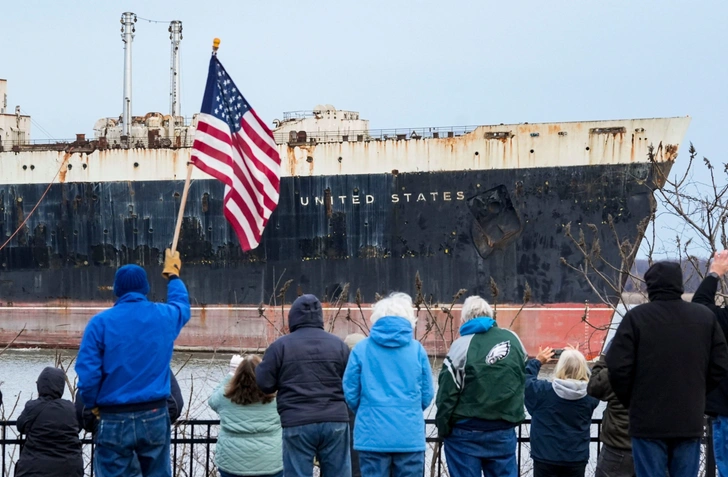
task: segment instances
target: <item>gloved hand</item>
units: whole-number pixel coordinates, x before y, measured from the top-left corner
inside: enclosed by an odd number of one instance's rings
[[[179,276],[181,267],[180,253],[176,250],[173,255],[170,249],[166,249],[165,254],[164,266],[162,275],[169,280],[170,276]]]

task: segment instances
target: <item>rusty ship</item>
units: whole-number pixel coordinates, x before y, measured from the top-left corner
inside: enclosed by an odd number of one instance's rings
[[[689,117],[388,130],[372,130],[359,113],[321,104],[312,110],[287,113],[272,124],[282,163],[280,200],[257,249],[244,254],[222,213],[223,184],[195,170],[181,232],[182,276],[190,291],[194,316],[177,341],[179,348],[212,349],[261,349],[286,327],[281,315],[299,293],[315,293],[325,304],[329,329],[341,335],[362,330],[375,297],[398,289],[423,298],[417,332],[432,354],[442,354],[458,326],[446,326],[455,296],[462,289],[497,303],[497,320],[519,333],[529,353],[535,354],[540,346],[579,342],[592,356],[600,351],[613,309],[599,302],[587,280],[561,263],[562,256],[578,266],[583,257],[565,233],[567,226],[585,228],[590,239],[599,237],[604,261],[620,264],[621,256],[609,218],[618,234],[636,244],[642,239],[638,225],[654,211],[653,192],[673,164],[690,121]],[[77,346],[89,317],[113,303],[112,282],[117,266],[134,262],[147,268],[152,286],[150,298],[163,301],[166,287],[160,273],[164,249],[170,246],[196,123],[181,116],[174,56],[179,54],[180,25],[171,25],[172,49],[170,114],[131,115],[131,31],[126,32],[124,107],[121,117],[99,119],[92,140],[80,135],[73,141],[32,142],[29,117],[0,110],[0,306],[0,341],[22,346]],[[0,79],[0,98],[6,98],[6,82]],[[134,19],[122,17],[126,29]],[[605,263],[602,273],[615,274]]]

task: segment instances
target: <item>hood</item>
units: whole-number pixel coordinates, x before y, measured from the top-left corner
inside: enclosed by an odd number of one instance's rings
[[[683,285],[683,276],[680,264],[673,262],[656,262],[647,271],[644,276],[647,290],[650,301],[663,300],[680,300],[684,290]]]
[[[492,327],[497,326],[495,320],[489,317],[478,317],[470,320],[461,325],[460,330],[460,335],[463,336],[473,334],[484,333],[490,330]]]
[[[404,318],[393,316],[385,316],[376,321],[371,329],[370,335],[370,339],[382,347],[395,348],[404,346],[413,340],[413,330],[411,322]]]
[[[289,329],[292,332],[300,328],[312,327],[324,329],[323,320],[322,307],[320,301],[313,295],[307,294],[301,296],[294,301],[289,311]]]
[[[53,399],[61,398],[64,392],[66,376],[62,369],[51,367],[46,367],[39,376],[37,380],[37,388],[40,397],[47,397]]]
[[[554,379],[552,386],[557,396],[567,400],[577,400],[587,396],[587,387],[588,383],[585,381],[579,381],[570,379],[566,380],[562,379]]]

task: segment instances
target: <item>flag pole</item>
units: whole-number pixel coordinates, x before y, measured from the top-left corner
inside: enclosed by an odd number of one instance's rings
[[[194,166],[192,162],[188,162],[187,173],[184,187],[181,199],[180,209],[179,209],[171,250],[172,254],[176,253],[184,214],[185,207],[188,195],[191,181],[191,178]],[[220,41],[219,37],[213,40],[213,49],[212,54],[216,56]]]

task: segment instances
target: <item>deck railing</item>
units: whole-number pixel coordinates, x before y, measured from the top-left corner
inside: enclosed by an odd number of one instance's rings
[[[339,143],[392,141],[446,138],[452,138],[462,136],[473,131],[478,126],[460,126],[458,127],[430,127],[342,131],[318,131],[301,133],[294,131],[296,137],[291,136],[291,131],[280,131],[274,132],[275,141],[279,144],[288,144],[292,146],[308,144],[313,145],[321,143]],[[191,133],[173,138],[168,138],[145,135],[128,137],[123,144],[119,138],[96,138],[92,137],[71,139],[42,139],[0,140],[0,152],[18,152],[40,150],[55,150],[64,151],[72,146],[81,151],[85,148],[107,150],[105,149],[156,148],[187,148],[192,146],[194,139]]]

